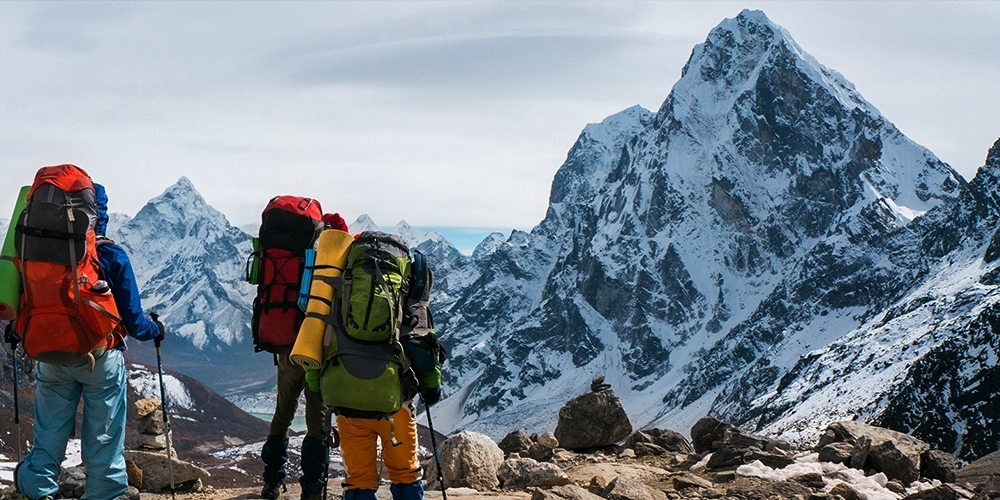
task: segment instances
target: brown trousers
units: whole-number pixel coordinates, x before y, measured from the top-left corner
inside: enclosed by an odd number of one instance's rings
[[[298,406],[300,396],[305,390],[307,436],[322,438],[324,421],[326,409],[319,394],[308,390],[306,382],[304,369],[290,360],[289,354],[277,354],[277,401],[275,411],[270,426],[270,435],[276,435],[287,436]]]

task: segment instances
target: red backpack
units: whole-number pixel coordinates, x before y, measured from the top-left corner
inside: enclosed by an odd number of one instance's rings
[[[93,364],[94,360],[123,339],[125,333],[109,284],[101,279],[94,225],[97,219],[95,193],[91,179],[85,171],[73,165],[42,167],[37,173],[29,192],[26,206],[15,225],[16,264],[22,275],[23,290],[17,320],[17,329],[21,334],[25,351],[30,357],[43,362],[65,365]]]
[[[297,303],[304,267],[304,251],[312,248],[324,228],[323,213],[319,201],[293,196],[279,196],[270,200],[262,214],[262,222],[258,236],[260,248],[256,256],[259,263],[257,273],[258,292],[253,304],[252,330],[255,350],[276,353],[289,352],[294,343],[304,316]]]

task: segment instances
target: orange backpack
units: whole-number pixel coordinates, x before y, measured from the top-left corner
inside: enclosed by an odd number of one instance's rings
[[[101,279],[94,225],[97,219],[96,201],[92,180],[85,171],[73,165],[60,165],[40,168],[29,191],[27,204],[15,226],[16,263],[22,275],[23,289],[17,321],[17,331],[21,334],[25,351],[30,357],[39,361],[62,365],[90,365],[107,350],[118,344],[124,337],[124,329],[108,283]]]

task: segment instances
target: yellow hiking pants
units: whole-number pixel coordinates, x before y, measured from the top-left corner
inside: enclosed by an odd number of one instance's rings
[[[377,453],[377,440],[381,438],[382,448],[382,456],[390,481],[395,484],[407,484],[416,482],[419,478],[420,465],[417,455],[417,428],[412,416],[410,405],[406,405],[390,417],[394,424],[394,436],[399,445],[393,446],[390,434],[391,428],[389,418],[355,418],[338,415],[337,422],[341,440],[341,449],[347,477],[343,483],[344,489],[368,489],[373,490],[378,488]]]

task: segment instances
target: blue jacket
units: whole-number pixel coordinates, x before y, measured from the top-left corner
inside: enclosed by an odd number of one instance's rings
[[[124,326],[132,337],[142,341],[151,340],[157,336],[159,331],[155,323],[143,313],[138,286],[130,261],[124,248],[108,240],[100,243],[97,248],[98,258],[106,280],[109,284]],[[98,216],[95,228],[98,237],[105,237],[108,218],[107,209],[108,198],[103,186],[94,183],[95,188]],[[118,348],[125,349],[124,342]]]

